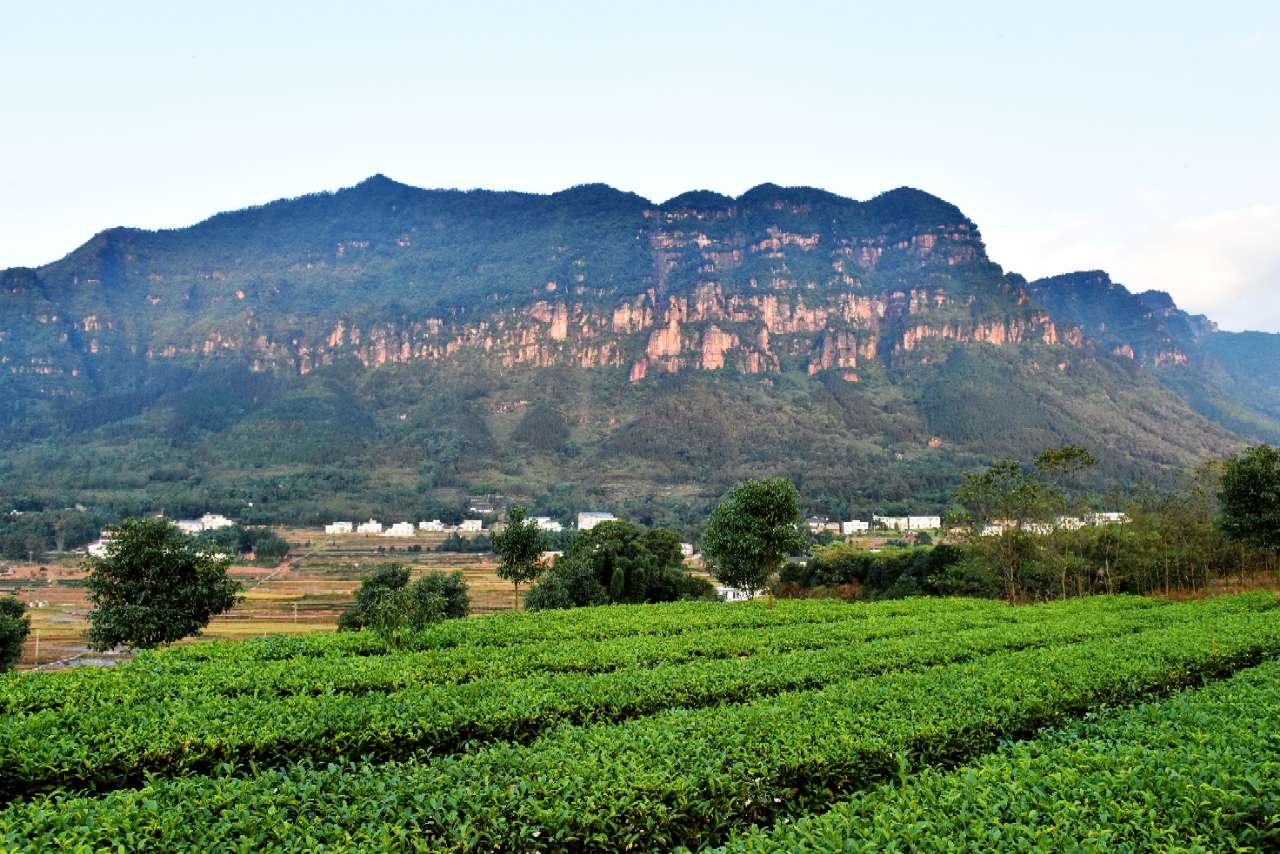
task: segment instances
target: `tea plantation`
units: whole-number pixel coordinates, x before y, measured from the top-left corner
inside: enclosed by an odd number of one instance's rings
[[[1280,843],[1280,608],[1273,594],[1249,594],[1178,603],[1135,597],[1098,597],[1016,608],[986,600],[928,599],[853,605],[830,601],[601,607],[442,622],[392,650],[368,632],[186,645],[142,655],[128,666],[0,677],[0,850],[438,850],[442,851],[799,850],[1274,850]]]

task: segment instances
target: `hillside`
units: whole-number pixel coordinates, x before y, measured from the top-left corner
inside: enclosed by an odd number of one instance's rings
[[[941,507],[960,473],[997,455],[1026,455],[1054,442],[1086,443],[1102,460],[1097,490],[1170,482],[1186,467],[1254,438],[1280,435],[1280,378],[1249,366],[1260,354],[1277,352],[1276,336],[1229,336],[1152,292],[1135,296],[1096,273],[1028,283],[988,259],[978,227],[952,204],[906,187],[860,202],[814,189],[761,185],[736,198],[692,191],[660,204],[598,184],[548,194],[417,189],[377,175],[354,187],[215,216],[190,228],[157,232],[112,228],[45,268],[0,272],[0,506],[61,507],[78,502],[115,512],[223,510],[246,519],[309,521],[370,514],[411,518],[459,511],[467,493],[501,493],[562,515],[590,504],[669,524],[690,524],[734,479],[773,472],[795,478],[811,510],[838,514]]]

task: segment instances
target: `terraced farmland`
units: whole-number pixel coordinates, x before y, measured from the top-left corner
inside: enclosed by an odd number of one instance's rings
[[[827,601],[615,607],[494,616],[439,624],[396,650],[367,634],[315,635],[182,645],[112,669],[9,676],[0,685],[0,850],[127,848],[161,850],[557,850],[873,850],[1024,849],[1143,850],[1188,840],[1202,849],[1263,850],[1279,841],[1280,608],[1270,593],[1177,603],[1123,596],[1014,608],[992,601],[933,599],[857,606]]]

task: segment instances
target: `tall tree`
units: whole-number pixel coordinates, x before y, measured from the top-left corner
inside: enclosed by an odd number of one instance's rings
[[[789,554],[802,552],[807,544],[802,528],[798,492],[791,482],[783,478],[744,481],[735,486],[712,512],[701,539],[702,551],[714,576],[723,583],[752,595],[766,587],[771,575],[779,570]]]
[[[1280,450],[1267,444],[1260,444],[1228,458],[1224,464],[1219,495],[1221,512],[1220,524],[1224,533],[1230,538],[1274,553],[1280,550]]]
[[[0,673],[14,667],[20,656],[23,644],[30,630],[30,617],[24,604],[15,595],[0,597]]]
[[[516,608],[520,608],[519,588],[521,584],[533,581],[542,573],[545,567],[541,557],[544,547],[542,536],[535,522],[526,518],[526,509],[518,504],[510,512],[505,530],[493,535],[493,547],[499,557],[498,576],[513,583]]]
[[[1049,518],[1062,504],[1061,496],[1041,480],[1036,471],[1030,471],[1017,461],[1005,459],[994,462],[983,473],[967,475],[954,494],[954,500],[964,508],[971,525],[972,538],[980,553],[984,554],[1000,575],[1007,599],[1012,603],[1018,601],[1022,566],[1033,559],[1038,550],[1038,545],[1025,529],[1028,524]],[[994,534],[989,529],[992,525],[997,529]]]
[[[162,518],[124,520],[104,557],[87,559],[90,575],[87,582],[93,607],[89,615],[89,639],[94,648],[105,649],[122,644],[138,648],[150,648],[199,633],[214,615],[228,611],[239,599],[239,583],[226,575],[231,559],[227,554],[196,550],[175,525]]]

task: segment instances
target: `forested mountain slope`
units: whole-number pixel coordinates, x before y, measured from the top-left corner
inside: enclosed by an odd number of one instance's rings
[[[942,506],[960,473],[997,455],[1026,455],[1055,442],[1085,443],[1100,457],[1098,490],[1169,481],[1187,467],[1257,437],[1280,435],[1275,336],[1231,336],[1177,310],[1163,294],[1132,294],[1096,273],[1027,282],[988,259],[978,228],[955,205],[906,187],[861,203],[815,189],[761,185],[736,198],[694,191],[660,204],[598,184],[549,195],[421,190],[376,176],[352,188],[221,214],[187,229],[157,232],[112,228],[45,268],[0,271],[0,505],[61,507],[78,502],[115,511],[220,509],[248,519],[306,521],[371,514],[409,518],[456,512],[468,493],[499,493],[559,514],[590,505],[675,524],[695,519],[728,484],[744,476],[780,473],[795,478],[812,510],[840,514]]]

